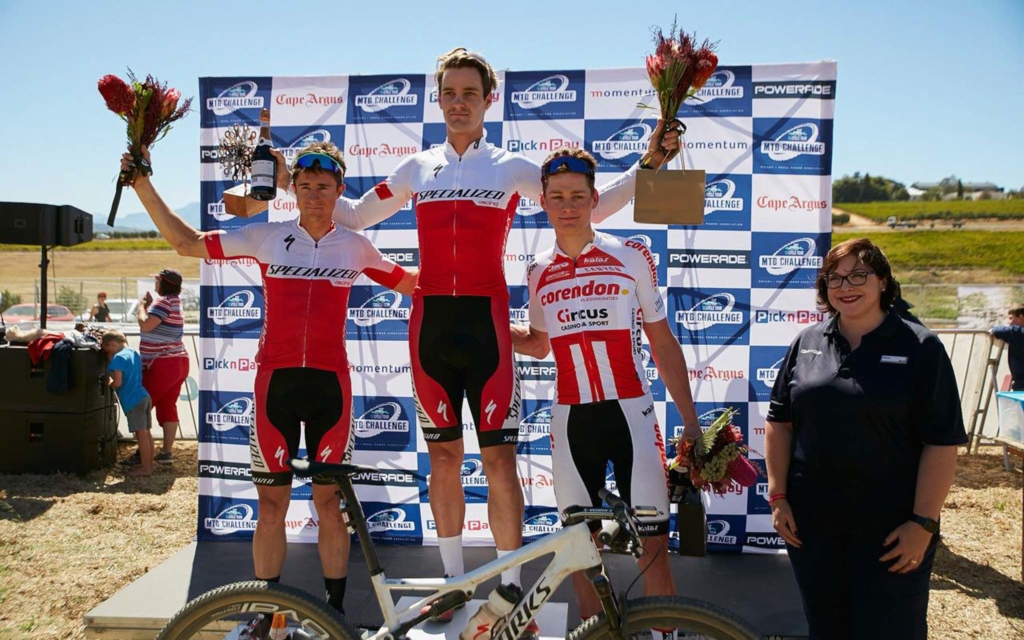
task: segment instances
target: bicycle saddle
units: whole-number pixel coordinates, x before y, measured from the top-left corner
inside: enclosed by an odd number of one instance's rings
[[[378,470],[373,467],[359,465],[326,463],[294,458],[290,458],[287,462],[296,474],[304,477],[309,476],[327,476],[329,477],[350,476],[365,472],[375,472]]]

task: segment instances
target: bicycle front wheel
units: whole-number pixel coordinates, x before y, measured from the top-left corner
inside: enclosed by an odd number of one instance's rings
[[[197,597],[176,613],[154,640],[236,640],[266,638],[274,613],[283,613],[287,619],[288,633],[313,640],[357,640],[361,637],[333,608],[309,594],[293,587],[260,581],[250,581],[226,585]],[[305,635],[297,634],[300,629]]]
[[[663,630],[678,630],[682,638],[684,632],[712,640],[755,640],[760,636],[734,614],[699,600],[675,596],[658,596],[630,600],[624,603],[622,633],[623,637],[651,637],[644,634],[652,629]],[[619,637],[610,627],[603,612],[586,621],[570,634],[570,640],[610,640]]]

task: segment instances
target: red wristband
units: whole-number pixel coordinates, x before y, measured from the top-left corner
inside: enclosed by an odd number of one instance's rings
[[[781,493],[777,494],[772,494],[768,499],[769,506],[770,505],[779,500],[783,500],[787,497],[785,493]]]

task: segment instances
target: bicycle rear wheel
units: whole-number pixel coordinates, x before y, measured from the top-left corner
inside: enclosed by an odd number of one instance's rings
[[[289,634],[301,629],[310,640],[357,640],[361,637],[333,608],[309,594],[293,587],[260,581],[250,581],[230,584],[208,592],[192,600],[171,619],[158,634],[156,640],[245,640],[249,638],[264,638],[261,632],[269,629],[273,613],[284,613],[287,619]]]
[[[624,622],[622,630],[626,638],[636,633],[641,638],[643,633],[651,629],[674,629],[706,638],[710,640],[755,640],[760,636],[734,614],[699,600],[675,596],[635,598],[624,603]],[[602,612],[584,622],[569,635],[570,640],[610,640],[617,637]]]

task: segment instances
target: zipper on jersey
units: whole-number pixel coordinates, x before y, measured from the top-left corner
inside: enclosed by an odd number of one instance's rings
[[[453,271],[452,294],[453,296],[457,295],[457,219],[458,199],[454,199],[452,212],[453,222],[453,231],[452,235],[453,255],[452,267]],[[456,192],[460,188],[462,156],[459,156],[459,160],[457,165],[455,181],[455,188]]]
[[[306,367],[306,358],[308,350],[309,331],[308,326],[309,317],[312,298],[312,290],[313,278],[310,277],[307,292],[307,305],[305,314],[304,323],[302,358],[302,367]],[[318,242],[314,240],[314,249],[311,266],[315,269],[317,265]]]

